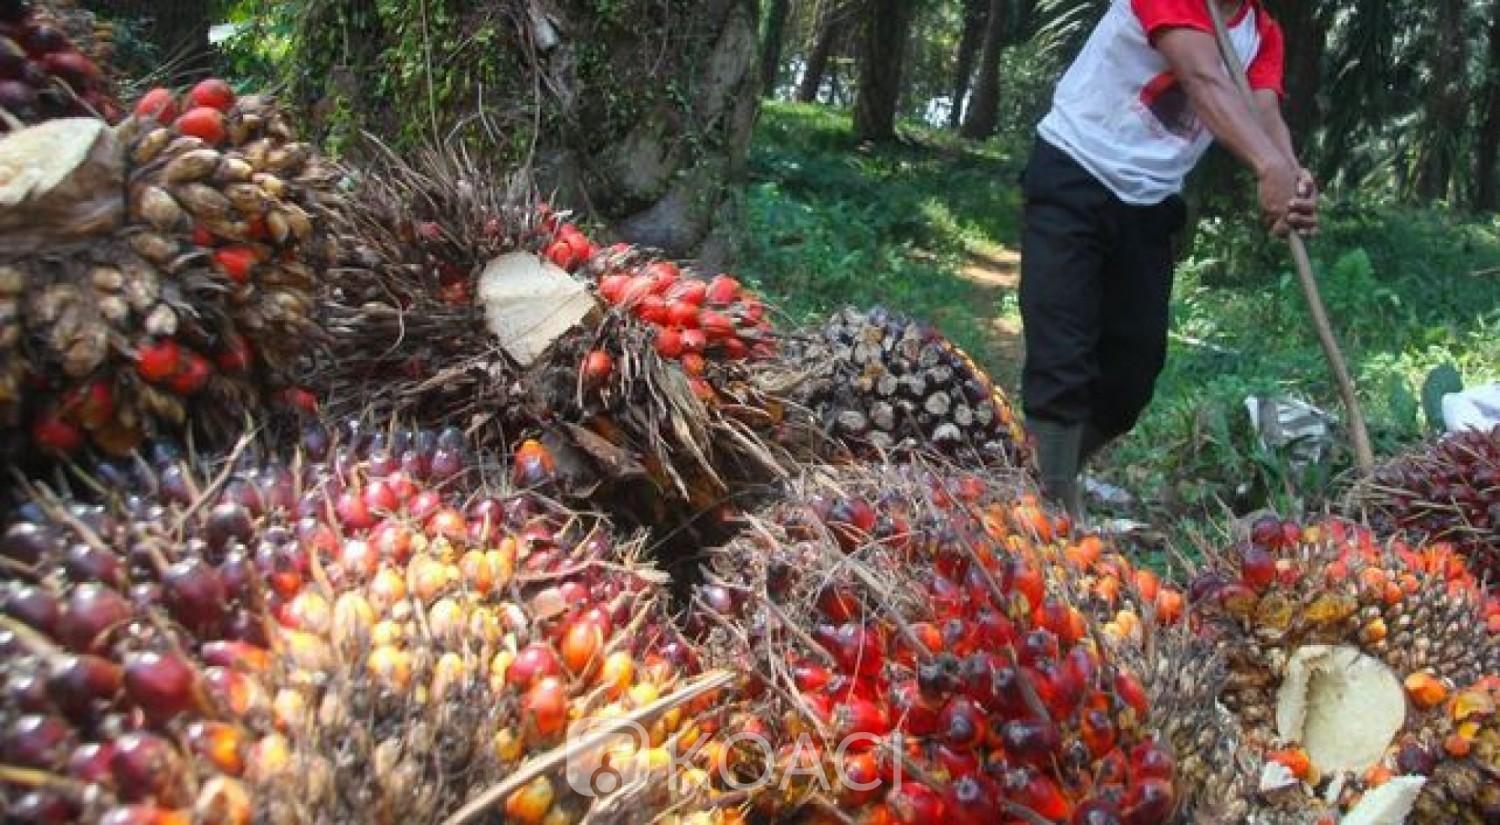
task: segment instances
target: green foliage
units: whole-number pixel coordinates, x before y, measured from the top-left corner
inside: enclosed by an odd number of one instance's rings
[[[954,146],[899,146],[857,150],[850,141],[848,117],[819,107],[772,103],[764,109],[750,156],[752,175],[741,267],[746,277],[775,298],[792,323],[803,323],[847,303],[863,307],[877,304],[939,324],[950,337],[992,369],[1015,367],[996,362],[989,337],[993,319],[1007,309],[998,296],[957,275],[970,255],[999,239],[1013,241],[1019,216],[1014,163],[997,155],[963,152]]]
[[[1120,476],[1135,489],[1171,508],[1202,511],[1224,502],[1241,510],[1271,504],[1287,509],[1315,508],[1334,492],[1328,483],[1351,465],[1343,432],[1333,462],[1303,479],[1290,475],[1284,461],[1263,452],[1250,432],[1198,423],[1225,415],[1245,420],[1240,402],[1246,395],[1278,392],[1300,397],[1338,416],[1343,410],[1283,243],[1245,227],[1211,222],[1201,234],[1193,256],[1179,270],[1174,305],[1174,343],[1155,403],[1109,465],[1108,474]],[[1322,298],[1356,382],[1377,453],[1391,454],[1427,434],[1430,417],[1422,415],[1424,384],[1436,370],[1448,364],[1467,382],[1500,378],[1500,285],[1493,276],[1474,275],[1500,263],[1500,225],[1444,212],[1370,203],[1342,203],[1325,210],[1323,235],[1310,241]]]

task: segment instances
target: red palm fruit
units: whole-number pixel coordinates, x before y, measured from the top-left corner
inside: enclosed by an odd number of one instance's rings
[[[675,359],[680,357],[684,350],[681,329],[673,327],[668,327],[657,331],[655,339],[655,348],[658,354],[667,359]]]
[[[208,720],[198,720],[187,726],[185,738],[192,753],[220,772],[233,776],[241,776],[245,770],[248,739],[243,729],[226,723]]]
[[[136,104],[134,111],[137,116],[153,119],[163,126],[170,125],[176,118],[178,114],[178,109],[175,97],[170,90],[160,87],[156,87],[145,93]]]
[[[270,652],[263,648],[243,642],[227,640],[216,640],[204,644],[199,650],[199,656],[206,665],[235,669],[247,673],[263,673],[268,671],[272,662]]]
[[[57,639],[74,652],[91,652],[103,646],[110,631],[122,628],[129,620],[133,612],[129,602],[117,592],[101,584],[90,582],[75,586],[71,591],[64,609],[57,623]]]
[[[916,662],[941,652],[945,649],[943,631],[936,625],[930,622],[919,622],[911,626],[913,639],[903,635],[897,638],[899,647],[897,654],[898,661],[909,667],[915,666]]]
[[[707,290],[707,284],[699,279],[690,279],[680,280],[670,286],[663,296],[669,301],[676,301],[700,307],[704,301]]]
[[[577,621],[568,624],[560,645],[561,657],[569,672],[576,675],[585,673],[598,663],[605,643],[605,633],[598,625],[587,621]]]
[[[1240,562],[1242,583],[1257,591],[1261,591],[1273,584],[1277,577],[1275,559],[1267,550],[1255,545],[1247,545],[1242,548]]]
[[[634,312],[638,318],[644,322],[660,326],[667,326],[667,305],[665,299],[656,294],[648,294],[634,305]]]
[[[1046,587],[1045,578],[1041,570],[1018,559],[1013,559],[1006,576],[1010,589],[1026,598],[1029,609],[1033,610],[1043,603]]]
[[[255,814],[255,807],[248,788],[239,780],[226,776],[215,776],[204,783],[193,804],[192,817],[196,825],[251,825]]]
[[[1113,720],[1108,712],[1097,708],[1087,710],[1082,714],[1081,725],[1081,738],[1092,756],[1097,760],[1114,748],[1117,740],[1117,733]]]
[[[1032,718],[1011,719],[1002,726],[1001,738],[1008,756],[1017,761],[1040,767],[1049,767],[1061,748],[1062,740],[1057,728],[1051,722]]]
[[[62,410],[67,418],[88,430],[95,430],[107,423],[113,416],[115,411],[114,394],[110,384],[101,379],[92,379],[74,388],[64,395],[62,401]]]
[[[67,776],[84,782],[107,785],[113,779],[110,765],[114,752],[113,743],[87,743],[76,748],[68,759]]]
[[[124,682],[126,694],[153,722],[164,722],[199,706],[199,676],[188,661],[175,653],[147,652],[128,654],[125,659]]]
[[[187,811],[173,810],[145,804],[139,805],[126,805],[112,808],[100,818],[99,825],[190,825],[192,819]]]
[[[183,350],[180,369],[166,381],[167,389],[180,396],[191,396],[201,391],[212,377],[214,368],[211,362],[200,354],[189,350]]]
[[[237,98],[228,83],[221,79],[215,78],[209,78],[199,82],[189,91],[189,98],[195,105],[210,107],[227,113],[233,106]]]
[[[960,675],[963,692],[971,699],[983,706],[989,707],[996,699],[994,675],[997,668],[1005,666],[1006,662],[998,654],[975,652],[966,657],[960,665]]]
[[[1156,741],[1147,741],[1139,744],[1130,752],[1132,775],[1138,778],[1152,778],[1172,781],[1175,769],[1175,761],[1170,751]]]
[[[454,543],[463,542],[468,534],[468,522],[458,510],[450,507],[442,507],[435,512],[425,521],[424,528],[427,535],[431,538],[443,537]]]
[[[734,321],[728,316],[717,311],[705,309],[700,312],[697,327],[702,330],[707,340],[711,342],[725,341],[734,337],[737,333]]]
[[[0,759],[6,764],[21,767],[54,772],[62,769],[76,746],[76,736],[71,725],[59,716],[29,714],[15,718],[0,736]]]
[[[581,373],[586,384],[590,386],[599,386],[606,382],[613,374],[614,366],[614,360],[608,352],[596,349],[588,352],[582,364]]]
[[[963,588],[945,576],[934,575],[928,584],[927,601],[931,605],[933,614],[939,616],[959,616],[967,613],[968,598]]]
[[[1034,629],[1024,635],[1017,650],[1017,656],[1020,663],[1026,666],[1034,666],[1042,662],[1056,662],[1059,656],[1059,646],[1057,637],[1045,629]]]
[[[118,695],[123,683],[123,673],[118,664],[102,657],[85,654],[63,656],[52,662],[46,685],[48,694],[53,704],[68,717],[78,721],[86,721]]]
[[[836,585],[828,585],[820,592],[817,599],[817,606],[829,621],[841,623],[855,621],[861,618],[864,613],[863,607],[857,592],[851,587]]]
[[[219,571],[201,558],[189,557],[172,563],[162,575],[162,589],[163,599],[170,613],[181,625],[205,637],[219,627],[227,612],[229,600],[224,581]]]
[[[61,454],[73,453],[83,446],[85,437],[82,429],[66,420],[59,409],[52,407],[36,417],[32,425],[31,435],[34,443],[44,450]]]
[[[1087,631],[1086,623],[1080,611],[1054,598],[1046,598],[1037,613],[1036,620],[1039,625],[1053,633],[1063,645],[1070,646],[1077,642]]]
[[[518,689],[526,689],[543,679],[562,675],[562,666],[557,655],[551,647],[539,642],[533,642],[520,650],[506,672],[505,677],[507,683]]]
[[[1122,812],[1121,821],[1126,825],[1153,825],[1166,821],[1173,809],[1175,797],[1171,781],[1157,778],[1149,778],[1132,784],[1122,802]]]
[[[213,253],[213,259],[221,271],[236,284],[248,283],[258,262],[259,257],[253,248],[245,245],[234,245],[216,248]]]
[[[838,796],[840,803],[850,809],[861,807],[875,800],[883,790],[884,772],[875,753],[871,751],[857,752],[844,751],[843,761],[837,765],[838,777]]]
[[[1002,819],[999,806],[1000,790],[987,778],[978,774],[959,775],[947,789],[945,810],[949,821],[959,825],[989,825]]]
[[[1134,709],[1140,719],[1145,719],[1149,706],[1149,699],[1144,687],[1135,676],[1125,671],[1121,671],[1116,674],[1114,683],[1115,693],[1125,706]]]
[[[999,611],[986,607],[976,612],[975,619],[980,631],[981,644],[988,650],[1003,650],[1013,645],[1018,641],[1019,633],[1014,623]]]
[[[727,337],[721,343],[723,357],[732,361],[739,361],[748,358],[752,351],[750,347],[741,337]]]
[[[912,679],[895,684],[890,690],[889,695],[890,714],[899,728],[911,736],[927,736],[937,732],[940,707],[935,707],[923,699],[917,683]]]
[[[686,353],[702,353],[706,349],[707,343],[707,338],[704,332],[700,329],[685,329],[681,331],[682,350]]]
[[[686,329],[697,328],[700,324],[700,309],[697,304],[679,300],[668,300],[664,323],[668,326]]]
[[[61,601],[49,589],[36,585],[22,585],[8,592],[3,604],[3,613],[49,636],[53,634],[63,609]]]
[[[1060,664],[1047,662],[1040,665],[1034,670],[1027,671],[1033,685],[1040,699],[1054,718],[1063,719],[1070,718],[1082,702],[1085,692],[1085,686],[1069,668]]]
[[[902,825],[930,825],[944,821],[946,814],[946,807],[940,794],[926,785],[915,782],[903,782],[887,795],[886,804],[895,815],[896,821]]]
[[[682,278],[682,270],[672,261],[661,260],[652,262],[643,268],[641,274],[651,285],[652,290],[659,294],[666,292]]]
[[[833,673],[824,666],[807,662],[803,662],[793,666],[793,677],[794,683],[799,691],[805,693],[820,691],[832,681]]]
[[[181,135],[199,138],[211,146],[216,146],[222,143],[227,136],[227,132],[224,114],[214,107],[197,106],[187,110],[172,124]]]
[[[524,441],[514,456],[511,473],[511,480],[516,487],[525,489],[542,486],[553,482],[556,477],[555,459],[542,443],[534,439]]]
[[[255,714],[270,712],[270,698],[265,689],[252,675],[228,667],[212,666],[205,669],[203,676],[204,692],[224,711],[235,718],[243,718]]]
[[[600,296],[612,304],[618,304],[622,300],[625,290],[631,279],[630,276],[619,273],[612,273],[604,276],[600,279],[598,289]]]
[[[521,701],[522,718],[529,731],[542,739],[547,739],[561,732],[566,725],[568,714],[568,695],[565,683],[557,677],[548,676],[538,681],[529,688]]]
[[[571,271],[577,262],[574,248],[564,240],[558,240],[549,244],[545,249],[543,254],[553,263],[562,269]]]
[[[855,698],[835,706],[832,713],[832,722],[842,747],[851,752],[863,751],[874,747],[891,729],[890,717],[883,705],[869,699]]]
[[[1048,822],[1062,822],[1071,816],[1072,806],[1055,781],[1043,773],[1039,772],[1028,772],[1027,780],[1011,795],[1013,801]]]
[[[183,802],[186,791],[181,784],[186,775],[181,757],[169,740],[149,732],[132,732],[123,736],[116,742],[111,764],[114,786],[122,800],[129,802],[154,801],[158,803],[174,806]]]
[[[978,775],[982,767],[980,757],[982,750],[961,748],[944,743],[931,747],[931,755],[934,763],[944,771],[949,778]]]
[[[957,749],[973,749],[983,743],[986,737],[987,727],[984,711],[966,695],[959,695],[950,699],[939,716],[938,729],[945,742]]]
[[[821,625],[814,630],[814,638],[834,657],[836,664],[842,672],[852,675],[878,675],[884,666],[884,647],[880,631],[876,628],[868,627],[856,622],[847,622],[837,626]]]
[[[718,274],[707,285],[705,297],[708,302],[720,305],[727,305],[732,303],[741,295],[741,286],[735,278],[726,274]]]

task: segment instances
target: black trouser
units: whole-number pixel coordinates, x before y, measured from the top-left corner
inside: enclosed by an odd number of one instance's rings
[[[1150,400],[1165,359],[1175,239],[1185,222],[1185,206],[1176,195],[1157,205],[1137,206],[1125,203],[1061,150],[1038,139],[1023,179],[1024,219],[1020,296],[1026,351],[1022,382],[1023,407],[1028,417],[1066,423],[1092,423],[1102,437],[1111,438],[1129,432]]]

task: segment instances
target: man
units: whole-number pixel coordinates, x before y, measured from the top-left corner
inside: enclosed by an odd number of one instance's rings
[[[1041,122],[1022,186],[1025,198],[1020,297],[1026,348],[1021,391],[1046,496],[1080,517],[1082,509],[1078,475],[1090,456],[1111,440],[1131,430],[1149,401],[1165,359],[1174,241],[1186,218],[1180,192],[1186,176],[1216,138],[1255,173],[1263,220],[1276,233],[1316,230],[1316,186],[1298,161],[1281,114],[1283,42],[1280,29],[1258,0],[1114,0],[1056,90],[1051,111]],[[1206,2],[1217,2],[1254,91],[1255,107],[1248,106],[1223,62]]]

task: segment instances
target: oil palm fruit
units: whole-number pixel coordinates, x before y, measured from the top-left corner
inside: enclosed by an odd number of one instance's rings
[[[1223,662],[1226,674],[1218,698],[1233,717],[1233,734],[1261,761],[1259,779],[1246,805],[1299,806],[1316,794],[1331,799],[1356,822],[1378,810],[1406,809],[1428,797],[1450,800],[1442,804],[1481,805],[1471,788],[1436,778],[1456,716],[1449,709],[1456,690],[1494,674],[1500,665],[1500,605],[1482,588],[1461,557],[1445,544],[1411,545],[1396,540],[1381,544],[1369,528],[1336,519],[1304,524],[1267,515],[1257,519],[1234,547],[1208,555],[1209,563],[1189,588],[1195,630]],[[1453,821],[1421,815],[1411,821]]]
[[[835,807],[845,821],[909,823],[944,821],[1166,823],[1178,800],[1174,753],[1151,732],[1153,709],[1139,674],[1125,666],[1092,618],[1079,607],[1068,564],[1048,564],[1067,544],[1056,531],[1041,539],[1033,519],[1052,531],[1067,527],[1020,493],[990,481],[899,466],[819,472],[749,518],[756,527],[717,552],[696,595],[693,630],[701,633],[710,663],[719,655],[746,675],[739,699],[720,708],[732,730],[754,730],[770,744],[774,781],[764,783],[753,804],[762,815],[837,821],[817,812]],[[758,770],[755,750],[727,747],[710,755],[730,773]],[[819,787],[818,777],[853,776],[862,780]]]
[[[846,307],[804,338],[810,339],[788,354],[789,368],[804,373],[792,394],[795,400],[813,411],[826,431],[863,451],[879,453],[920,450],[1002,467],[1030,467],[1031,459],[1026,437],[1007,397],[972,359],[935,328],[879,307],[865,312]]]
[[[539,495],[483,485],[461,434],[351,424],[309,428],[291,453],[254,443],[232,454],[206,458],[159,444],[146,454],[99,465],[95,488],[110,492],[103,504],[37,487],[0,530],[0,640],[7,662],[0,684],[0,801],[10,815],[86,823],[440,821],[484,788],[517,774],[530,777],[496,805],[507,823],[578,823],[591,807],[557,766],[536,762],[596,718],[625,717],[660,699],[669,712],[643,721],[653,738],[615,753],[662,771],[654,751],[694,717],[670,699],[695,673],[667,614],[661,576],[633,561],[638,549],[604,522],[571,513]]]

